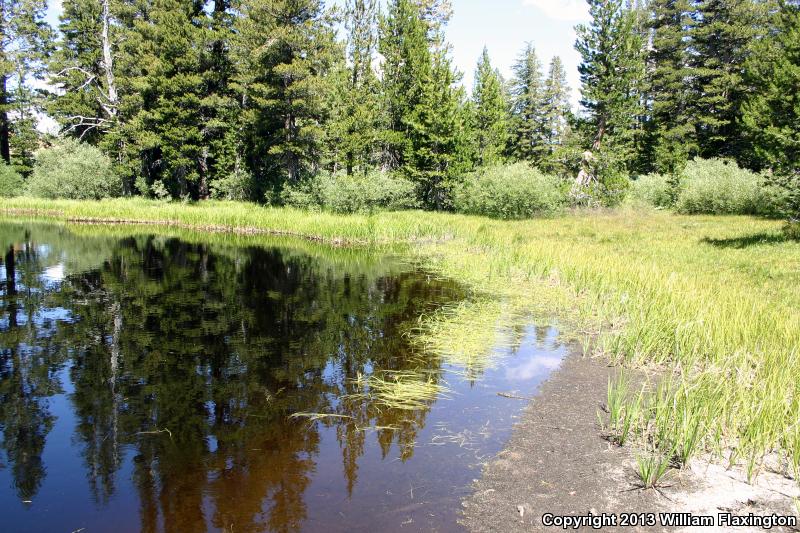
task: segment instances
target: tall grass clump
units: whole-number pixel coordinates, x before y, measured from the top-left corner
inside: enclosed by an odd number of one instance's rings
[[[631,394],[631,382],[628,374],[622,372],[613,381],[610,377],[608,383],[606,409],[608,416],[608,423],[606,427],[609,433],[607,438],[621,446],[625,445],[636,429],[641,426],[643,393]]]
[[[766,214],[773,210],[771,199],[767,193],[763,176],[741,168],[734,161],[722,159],[696,159],[688,163],[680,178],[675,205],[676,211],[686,214]]]
[[[26,193],[32,196],[53,199],[93,200],[119,196],[122,194],[122,179],[112,171],[112,161],[97,148],[71,139],[63,139],[55,146],[39,150],[36,154],[33,173],[28,181]]]
[[[453,192],[453,203],[456,211],[467,214],[480,215],[503,219],[522,219],[554,213],[564,206],[567,197],[564,184],[556,177],[545,174],[523,163],[487,167],[467,176],[464,181],[456,186]]]
[[[24,186],[24,182],[22,177],[12,166],[0,161],[0,197],[14,197],[22,194]]]
[[[348,175],[342,172],[333,173],[322,172],[297,185],[286,185],[281,193],[280,199],[286,205],[303,209],[319,209],[339,213],[366,213],[378,210],[399,210],[417,207],[414,184],[410,181],[385,172],[373,171],[364,174]]]

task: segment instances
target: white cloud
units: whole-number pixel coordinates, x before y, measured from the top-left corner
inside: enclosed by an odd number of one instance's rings
[[[558,20],[577,21],[582,21],[588,19],[588,6],[585,0],[523,0],[523,5],[533,6],[543,12],[547,17]]]

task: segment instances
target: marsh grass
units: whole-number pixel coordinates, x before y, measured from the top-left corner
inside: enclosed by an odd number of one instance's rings
[[[631,389],[631,379],[628,373],[621,371],[615,379],[609,378],[608,382],[606,408],[608,415],[608,424],[602,424],[602,415],[598,414],[601,420],[601,425],[606,429],[608,439],[621,446],[626,444],[634,431],[642,427],[642,405],[645,397],[644,388],[636,394]]]
[[[782,448],[796,472],[800,466],[796,425],[800,412],[800,242],[784,239],[749,239],[754,235],[780,235],[782,222],[739,216],[682,216],[660,211],[623,209],[606,212],[574,212],[565,217],[512,222],[502,222],[478,217],[418,212],[341,216],[226,202],[210,202],[199,205],[128,200],[93,202],[48,201],[14,198],[1,201],[0,209],[21,209],[61,219],[80,218],[131,219],[182,224],[200,228],[250,228],[317,239],[337,244],[352,243],[380,246],[401,242],[405,253],[422,262],[429,270],[456,280],[499,302],[512,302],[532,317],[558,317],[560,330],[577,338],[592,338],[594,349],[627,366],[654,366],[671,379],[669,385],[642,402],[639,434],[672,463],[684,463],[700,450],[716,451],[733,450],[734,460],[752,462],[754,474],[763,454]],[[468,329],[469,319],[459,329],[443,320],[427,341],[431,349],[458,354],[452,336]],[[473,316],[476,330],[485,328],[497,316],[496,303],[452,313],[451,318]],[[462,350],[467,367],[479,369],[478,348],[493,338],[484,330],[473,342],[476,349]],[[714,242],[746,242],[743,246],[715,246]],[[422,390],[434,389],[426,379],[416,381]]]
[[[349,394],[342,397],[343,401],[353,401],[368,400],[373,406],[390,409],[412,411],[426,408],[434,401],[439,398],[446,398],[450,390],[435,372],[422,369],[400,371],[383,371],[368,375],[359,374],[353,381],[356,389],[363,392]]]
[[[668,458],[657,451],[652,451],[638,454],[636,458],[636,471],[643,488],[648,489],[654,489],[658,488],[669,470],[670,462]]]
[[[462,374],[467,380],[474,381],[480,379],[487,370],[496,367],[502,357],[501,351],[505,348],[514,348],[516,340],[515,328],[526,323],[528,319],[518,303],[482,296],[472,296],[458,303],[444,307],[432,315],[425,315],[419,318],[417,327],[411,332],[410,340],[419,352],[439,357],[442,361],[451,367],[449,371]]]

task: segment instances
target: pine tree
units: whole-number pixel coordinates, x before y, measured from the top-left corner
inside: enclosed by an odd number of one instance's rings
[[[535,164],[540,163],[546,151],[544,132],[542,110],[544,104],[545,92],[541,63],[538,58],[532,43],[526,43],[525,47],[513,67],[513,76],[510,89],[512,101],[513,127],[512,153],[519,159],[529,161]]]
[[[502,80],[498,71],[492,68],[487,48],[485,46],[476,69],[472,100],[474,107],[474,124],[476,140],[477,161],[481,165],[488,165],[498,162],[505,152],[508,138],[508,127],[509,106],[506,99]]]
[[[458,78],[449,58],[449,50],[441,30],[444,18],[424,19],[421,9],[426,5],[438,5],[437,1],[422,5],[412,0],[394,0],[389,6],[388,14],[381,22],[380,51],[384,58],[383,73],[383,99],[389,126],[382,137],[386,147],[386,167],[400,170],[416,183],[419,200],[426,206],[439,209],[448,207],[451,181],[469,167],[469,140],[466,134],[467,124],[463,90],[455,86]]]
[[[694,24],[692,8],[689,0],[654,0],[651,5],[652,15],[650,23],[652,34],[652,43],[648,61],[648,92],[652,107],[649,125],[648,153],[649,165],[654,171],[672,173],[678,171],[687,160],[697,152],[695,122],[691,108],[694,97],[692,86],[693,73],[689,64],[691,58],[690,37]]]
[[[634,162],[636,134],[640,127],[639,122],[643,114],[641,88],[645,67],[645,41],[639,27],[639,13],[623,5],[623,0],[589,0],[591,23],[577,26],[578,39],[575,46],[583,58],[579,68],[581,83],[581,104],[587,113],[593,154],[586,157],[591,168],[581,174],[579,181],[585,183],[599,178],[603,182],[617,179],[623,169]]]
[[[51,73],[51,82],[61,90],[62,94],[52,100],[48,110],[62,125],[64,129],[82,139],[95,142],[99,136],[98,127],[106,124],[99,119],[104,115],[102,105],[106,100],[102,87],[103,80],[101,46],[100,40],[102,11],[100,3],[93,0],[65,0],[62,4],[63,11],[60,17],[59,29],[62,36],[50,66]]]
[[[427,29],[420,16],[418,7],[410,0],[393,0],[388,7],[388,14],[381,19],[379,50],[384,59],[382,70],[382,100],[388,122],[386,131],[382,135],[382,142],[384,146],[384,166],[391,169],[407,167],[409,161],[409,156],[412,149],[410,142],[411,119],[415,109],[422,102],[425,89],[432,81],[433,68],[427,35]]]
[[[758,44],[746,65],[746,81],[751,90],[743,106],[742,121],[753,147],[752,164],[758,168],[769,168],[781,174],[800,174],[800,104],[797,99],[800,92],[800,3],[783,1],[775,19],[774,30]]]
[[[555,155],[565,143],[569,127],[568,123],[570,112],[569,89],[563,64],[560,57],[556,56],[551,60],[547,78],[545,82],[541,114],[543,129],[543,140],[547,149],[545,157],[545,167],[552,168],[556,162]]]
[[[236,84],[247,114],[244,118],[247,128],[247,156],[263,191],[276,190],[285,181],[296,183],[306,174],[316,169],[322,155],[324,126],[328,111],[326,104],[330,87],[326,76],[334,61],[335,43],[331,20],[320,0],[244,0],[239,8],[241,16],[237,21],[234,45],[237,61]]]
[[[35,127],[35,115],[42,105],[41,95],[29,85],[35,79],[42,79],[45,71],[46,58],[51,51],[52,31],[44,20],[46,0],[1,0],[0,5],[0,160],[18,165],[24,173],[30,170],[32,151],[38,142]]]
[[[450,207],[450,192],[455,180],[469,169],[471,157],[468,146],[470,141],[466,131],[465,94],[461,87],[456,86],[457,75],[452,66],[446,50],[443,48],[435,51],[430,84],[425,85],[421,102],[414,109],[411,116],[410,137],[412,141],[412,164],[406,169],[413,180],[417,182],[420,201],[427,207],[442,210]]]
[[[693,65],[696,83],[696,97],[693,111],[697,120],[697,134],[700,152],[703,157],[736,156],[742,149],[741,131],[737,123],[737,118],[745,93],[743,81],[743,67],[749,54],[749,46],[763,29],[763,4],[749,0],[699,0],[697,7],[697,23],[693,35]]]
[[[373,67],[373,57],[377,47],[377,19],[378,7],[377,0],[348,0],[346,7],[346,26],[348,30],[347,51],[349,63],[344,73],[345,78],[339,86],[343,89],[339,97],[342,102],[341,112],[333,118],[336,127],[343,131],[339,148],[343,156],[345,168],[348,174],[352,174],[356,169],[365,172],[376,162],[378,155],[375,149],[379,136],[379,130],[381,121],[378,78]]]
[[[144,166],[150,187],[165,187],[173,197],[188,197],[197,198],[203,195],[208,176],[204,163],[207,147],[203,131],[206,125],[202,112],[203,100],[206,95],[203,76],[203,53],[206,42],[204,12],[201,5],[187,0],[157,0],[152,4],[146,21],[137,21],[134,27],[141,47],[135,57],[141,66],[132,83],[140,90],[142,105],[132,120],[134,148],[147,154]]]
[[[235,15],[231,9],[231,0],[214,0],[213,8],[203,34],[204,49],[205,53],[201,55],[202,95],[198,112],[205,123],[201,130],[203,147],[201,151],[200,166],[200,179],[198,194],[200,198],[208,198],[214,186],[214,181],[225,178],[238,171],[243,165],[240,152],[241,136],[237,129],[240,111],[233,86],[234,66],[230,51]]]

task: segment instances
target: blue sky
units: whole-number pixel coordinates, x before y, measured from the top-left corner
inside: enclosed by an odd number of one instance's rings
[[[526,40],[533,43],[546,72],[547,66],[554,55],[559,55],[564,62],[572,92],[573,104],[577,103],[579,83],[577,68],[579,57],[573,47],[575,39],[574,25],[587,20],[586,0],[452,0],[454,14],[446,30],[448,39],[453,47],[453,59],[456,66],[464,75],[463,84],[471,91],[474,68],[484,45],[488,47],[493,64],[508,79],[511,74],[511,68]],[[48,21],[55,26],[61,9],[60,0],[49,0]]]
[[[589,19],[585,0],[453,0],[454,14],[447,28],[447,36],[453,47],[453,58],[456,65],[464,74],[464,85],[471,90],[474,69],[484,44],[488,49],[493,64],[508,79],[511,74],[511,68],[525,42],[530,40],[534,45],[545,72],[552,57],[558,55],[563,60],[568,76],[568,81],[573,93],[573,103],[577,103],[579,84],[578,72],[579,56],[573,47],[576,37],[574,26]]]

